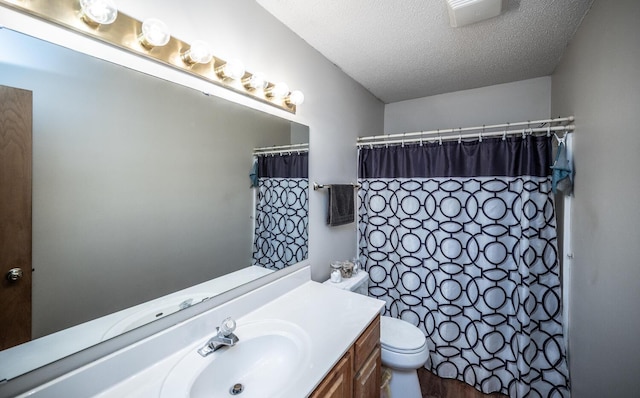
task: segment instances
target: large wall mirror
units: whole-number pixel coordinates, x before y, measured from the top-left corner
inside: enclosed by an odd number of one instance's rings
[[[307,158],[304,144],[280,153],[255,158],[253,149],[309,143],[307,127],[150,76],[6,29],[0,29],[0,85],[32,91],[33,128],[32,335],[33,341],[0,351],[0,380],[9,379],[131,329],[298,262],[307,257]],[[295,218],[280,219],[267,212],[292,205],[288,213]],[[3,324],[0,328],[4,333],[13,327]],[[258,179],[250,178],[258,170]]]

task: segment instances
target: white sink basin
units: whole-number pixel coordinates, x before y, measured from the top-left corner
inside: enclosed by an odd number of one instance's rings
[[[286,390],[302,373],[299,369],[308,362],[310,340],[306,332],[293,323],[277,320],[266,320],[247,323],[239,322],[235,333],[240,340],[235,346],[223,348],[205,357],[198,354],[197,349],[206,343],[206,339],[190,347],[186,355],[178,362],[165,379],[161,392],[161,398],[237,397],[243,398],[268,397],[276,397],[286,395]],[[236,395],[229,392],[237,384],[242,384],[242,392]]]

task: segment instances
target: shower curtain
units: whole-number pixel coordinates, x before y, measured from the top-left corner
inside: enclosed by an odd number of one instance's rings
[[[276,155],[262,155],[257,157],[258,190],[256,204],[253,255],[252,264],[275,270],[281,269],[307,258],[308,244],[308,153]]]
[[[486,139],[473,142],[447,142],[421,145],[362,148],[359,154],[359,255],[371,277],[369,294],[386,302],[385,315],[401,318],[419,327],[426,334],[431,357],[424,367],[441,377],[461,380],[485,393],[498,392],[514,397],[569,397],[569,383],[561,320],[561,299],[554,202],[551,188],[552,138],[529,136],[525,138]]]

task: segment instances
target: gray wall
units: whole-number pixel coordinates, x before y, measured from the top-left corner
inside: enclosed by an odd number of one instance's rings
[[[384,132],[389,134],[408,132],[505,123],[548,118],[550,114],[551,77],[546,77],[532,79],[449,93],[416,99],[387,104],[385,109]]]
[[[252,199],[248,176],[254,147],[289,143],[291,123],[190,89],[3,29],[0,33],[0,47],[7,50],[0,57],[0,84],[33,90],[33,166],[33,335],[38,337],[154,298],[251,265]]]
[[[576,116],[575,155],[576,176],[572,220],[574,257],[570,280],[569,337],[570,367],[573,397],[636,397],[640,388],[640,265],[640,212],[637,207],[640,196],[640,130],[640,3],[636,0],[596,0],[568,48],[553,76],[552,85],[552,114],[572,114]]]
[[[242,97],[233,99],[278,115],[282,115],[310,127],[310,146],[309,167],[310,181],[323,184],[355,182],[357,177],[356,164],[356,137],[364,135],[381,134],[383,125],[384,105],[372,95],[252,0],[212,0],[204,2],[184,2],[177,6],[175,2],[151,0],[133,0],[121,4],[122,11],[142,20],[150,15],[163,19],[169,24],[175,36],[187,41],[199,38],[209,41],[218,55],[224,58],[236,57],[242,59],[250,71],[261,71],[273,81],[284,81],[293,89],[299,89],[305,93],[305,102],[299,107],[296,115],[290,115],[269,107],[262,107],[255,101],[245,101]],[[326,222],[326,190],[310,191],[309,254],[312,278],[319,281],[328,279],[330,260],[352,258],[356,253],[356,223],[338,227],[327,227]]]

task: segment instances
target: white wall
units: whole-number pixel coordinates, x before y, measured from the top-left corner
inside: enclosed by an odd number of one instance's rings
[[[575,151],[576,175],[572,219],[574,261],[571,276],[569,319],[569,358],[573,396],[577,398],[594,397],[636,397],[640,388],[640,270],[638,264],[640,256],[640,212],[637,207],[640,196],[640,130],[640,3],[636,0],[596,0],[568,48],[552,78],[552,114],[572,114],[576,116]]]
[[[550,107],[551,77],[543,77],[526,80],[461,91],[387,104],[385,108],[384,133],[388,134],[419,131],[463,127],[467,127],[550,118]]]
[[[325,184],[356,181],[356,154],[355,141],[357,136],[382,133],[384,105],[362,87],[347,76],[252,0],[197,0],[178,3],[166,0],[131,0],[120,4],[122,11],[140,20],[153,16],[163,19],[171,28],[173,35],[185,41],[204,39],[210,43],[219,57],[226,58],[237,57],[243,60],[251,72],[262,71],[271,81],[286,81],[292,89],[301,89],[305,94],[306,102],[298,108],[296,116],[178,72],[66,31],[4,9],[0,9],[0,25],[19,30],[155,75],[306,125],[310,126],[310,180]],[[326,190],[310,193],[310,214],[309,249],[313,279],[324,280],[329,275],[328,264],[333,259],[349,259],[355,254],[355,224],[334,228],[326,227]]]

